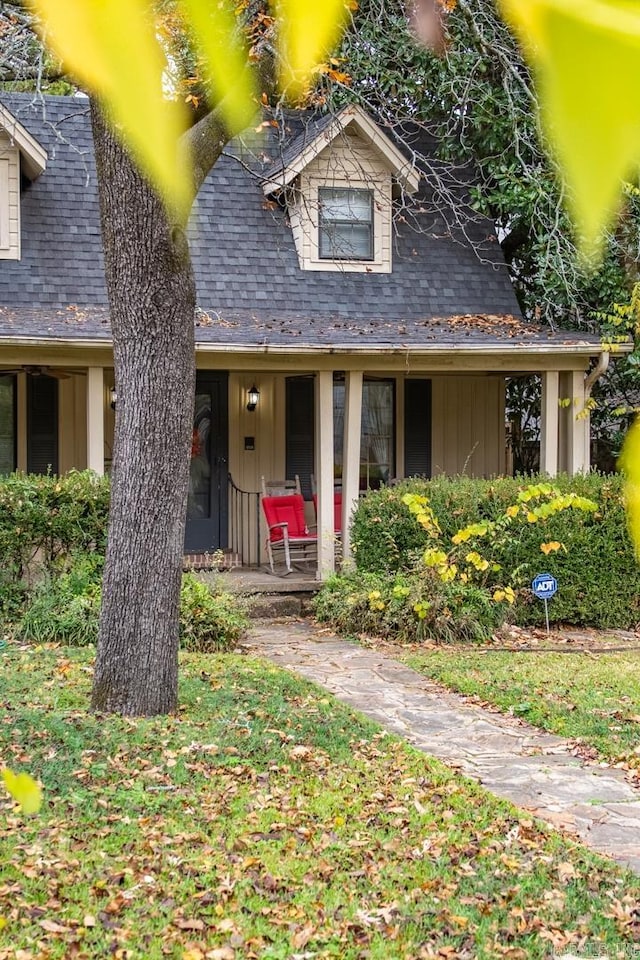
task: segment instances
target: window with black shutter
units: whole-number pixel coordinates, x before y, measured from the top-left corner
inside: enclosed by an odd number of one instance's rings
[[[28,473],[45,474],[50,467],[51,473],[58,474],[58,380],[44,375],[35,376],[27,375],[27,469]]]
[[[293,478],[296,474],[300,477],[302,492],[305,499],[310,500],[312,495],[310,479],[314,469],[314,441],[315,433],[314,410],[314,377],[289,377],[286,381],[286,477]]]
[[[427,379],[406,379],[405,385],[404,434],[405,464],[404,475],[430,477],[432,469],[431,458],[431,438],[432,422],[431,381]]]
[[[0,379],[0,474],[6,475],[16,470],[16,404],[15,375],[2,375]]]

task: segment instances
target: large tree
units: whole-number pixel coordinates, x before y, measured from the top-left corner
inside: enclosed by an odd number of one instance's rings
[[[95,101],[91,105],[118,401],[113,459],[110,520],[92,704],[93,710],[132,715],[167,713],[177,707],[178,611],[184,540],[195,386],[194,320],[196,301],[195,282],[185,229],[190,206],[227,142],[256,112],[252,103],[232,120],[207,85],[199,81],[197,60],[182,26],[165,3],[174,85],[187,83],[192,121],[177,146],[184,163],[181,175],[190,188],[179,214],[174,213],[140,170]],[[274,63],[269,40],[270,31],[259,4],[254,4],[240,28],[251,34],[256,89],[267,103],[273,88]]]

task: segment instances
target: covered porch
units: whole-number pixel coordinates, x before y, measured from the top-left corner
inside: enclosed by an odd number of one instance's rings
[[[259,499],[262,479],[300,476],[308,522],[317,525],[318,549],[314,575],[322,581],[335,569],[338,555],[347,560],[351,554],[349,519],[362,491],[412,475],[459,474],[490,476],[509,472],[505,413],[505,379],[539,373],[542,384],[540,463],[544,473],[577,472],[589,470],[589,396],[594,381],[607,359],[595,337],[552,343],[546,342],[473,344],[455,342],[408,346],[370,345],[350,348],[231,347],[223,351],[218,344],[197,344],[198,374],[186,551],[203,554],[223,550],[231,565],[264,566],[266,532]],[[0,344],[0,454],[3,470],[68,472],[71,468],[110,471],[117,407],[110,342]],[[339,483],[342,496],[341,538],[335,532],[334,491]],[[248,395],[256,387],[257,398]]]

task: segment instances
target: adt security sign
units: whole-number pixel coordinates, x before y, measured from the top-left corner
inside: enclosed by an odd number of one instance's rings
[[[558,588],[557,580],[551,575],[547,573],[543,573],[537,575],[533,581],[531,587],[534,594],[537,598],[544,600],[549,600],[554,596]]]
[[[549,625],[548,602],[554,595],[557,591],[558,586],[557,581],[553,576],[547,573],[543,573],[537,575],[533,581],[531,587],[534,594],[537,598],[543,600],[545,609],[545,618],[547,634],[549,634]]]

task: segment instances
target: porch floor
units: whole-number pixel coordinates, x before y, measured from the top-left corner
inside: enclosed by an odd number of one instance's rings
[[[263,568],[242,568],[238,567],[215,575],[230,592],[246,594],[307,594],[316,593],[322,584],[316,579],[315,569],[303,570],[295,570],[292,574],[283,577],[272,574]]]

